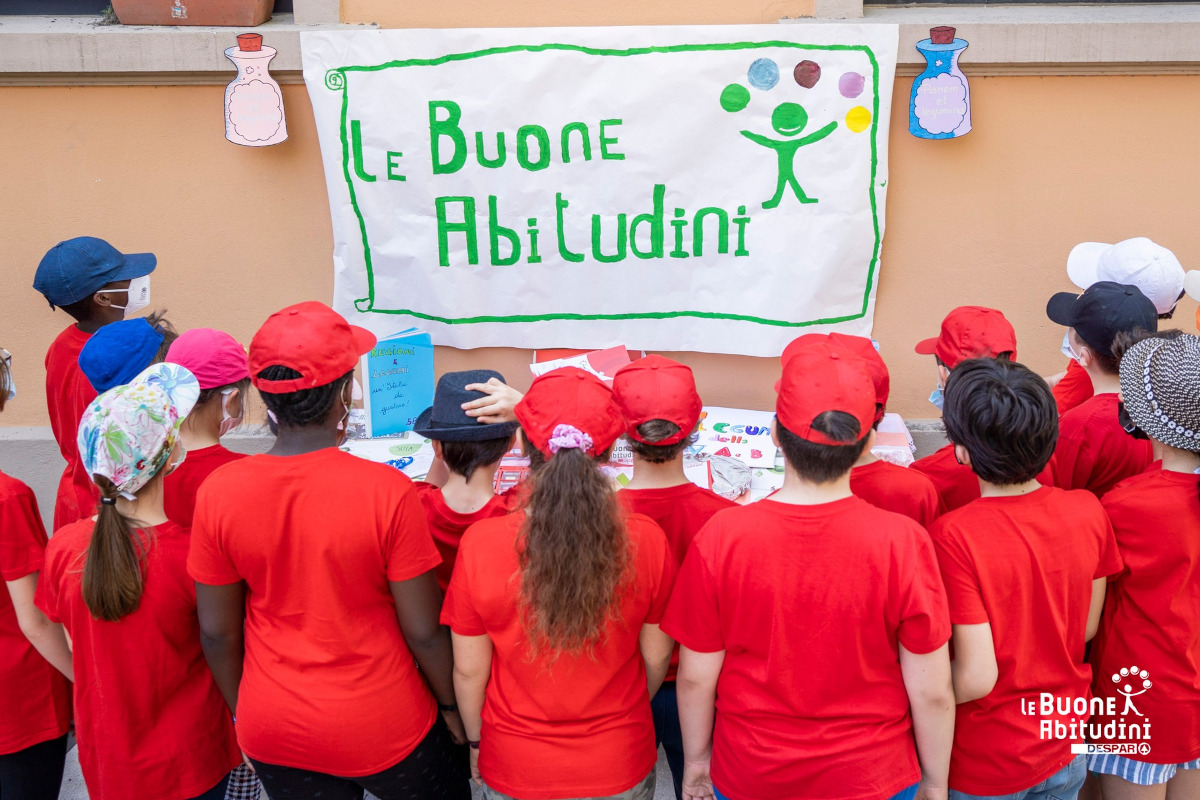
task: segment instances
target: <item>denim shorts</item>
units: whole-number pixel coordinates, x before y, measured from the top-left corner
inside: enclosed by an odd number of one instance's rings
[[[949,800],[1014,800],[1076,800],[1086,777],[1086,756],[1078,755],[1048,778],[1025,790],[1009,794],[985,796],[969,794],[950,789]]]
[[[1088,756],[1088,769],[1095,773],[1116,776],[1136,785],[1147,786],[1166,783],[1172,779],[1179,769],[1191,770],[1200,769],[1200,759],[1176,764],[1159,764],[1137,761],[1118,754],[1108,753]]]

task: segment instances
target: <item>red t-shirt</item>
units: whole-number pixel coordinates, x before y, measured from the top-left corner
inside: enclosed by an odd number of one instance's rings
[[[46,379],[46,396],[51,428],[66,464],[59,482],[53,519],[54,529],[93,515],[99,497],[98,490],[82,466],[77,448],[77,433],[81,418],[88,403],[98,395],[78,366],[79,352],[91,336],[72,325],[61,332],[48,349],[45,359]]]
[[[938,515],[940,503],[937,489],[930,478],[923,473],[881,460],[855,467],[850,472],[850,488],[855,495],[880,508],[907,516],[927,528]]]
[[[914,521],[854,497],[814,506],[784,504],[769,499],[719,513],[700,531],[684,563],[662,627],[690,650],[726,653],[718,682],[711,773],[714,784],[732,800],[772,798],[872,800],[889,797],[920,779],[908,697],[899,664],[899,645],[916,654],[930,653],[949,641],[951,621],[929,534]]]
[[[715,513],[738,505],[732,501],[689,482],[678,486],[656,489],[622,489],[616,496],[633,512],[644,514],[654,520],[664,530],[676,563],[682,564],[695,536]],[[665,680],[674,681],[677,677],[679,650],[677,644],[673,650],[671,660]]]
[[[1098,500],[1087,492],[1067,492],[1047,486],[1023,496],[982,498],[937,520],[931,530],[950,604],[952,624],[990,623],[998,669],[996,686],[983,698],[958,705],[949,781],[951,789],[975,795],[1003,795],[1026,790],[1052,775],[1071,760],[1071,739],[1043,739],[1040,734],[1043,716],[1022,714],[1021,701],[1037,701],[1043,691],[1058,697],[1087,697],[1092,672],[1083,659],[1093,580],[1115,574],[1122,567],[1110,523]],[[1065,721],[1081,722],[1077,717],[1051,717]]]
[[[247,755],[266,763],[351,777],[375,774],[403,761],[431,729],[438,709],[402,634],[389,583],[413,579],[441,563],[411,481],[392,467],[367,461],[331,447],[296,456],[253,455],[217,470],[200,488],[187,568],[196,582],[220,586],[245,581],[247,588],[244,670],[239,692],[237,739]]]
[[[520,590],[517,544],[524,511],[483,521],[471,527],[462,539],[458,560],[442,612],[442,622],[462,636],[489,636],[495,650],[483,708],[479,768],[484,781],[498,792],[531,800],[570,797],[601,797],[625,792],[653,770],[657,757],[645,668],[638,641],[642,625],[659,623],[677,570],[663,531],[648,518],[632,514],[625,517],[633,579],[619,594],[619,618],[609,621],[593,656],[561,654],[556,660],[544,653],[532,659],[518,610]]]
[[[1086,489],[1100,498],[1122,480],[1145,472],[1154,461],[1151,443],[1147,440],[1138,440],[1125,432],[1118,421],[1118,394],[1102,392],[1060,417],[1058,442],[1053,456],[1039,480],[1063,489]]]
[[[67,731],[71,722],[70,686],[65,677],[39,654],[21,631],[9,591],[0,589],[0,709],[0,754],[14,753],[36,744],[63,736]],[[0,580],[15,581],[42,570],[47,538],[32,489],[18,480],[0,472]]]
[[[415,482],[414,485],[423,506],[430,533],[442,559],[437,568],[437,581],[443,594],[448,588],[456,559],[460,540],[465,531],[474,523],[484,519],[507,514],[509,510],[506,495],[495,495],[476,512],[468,514],[457,512],[448,506],[439,487],[423,482]]]
[[[236,453],[218,444],[207,447],[188,451],[182,464],[169,474],[164,480],[164,509],[168,518],[186,528],[192,527],[196,504],[197,493],[201,485],[214,470],[228,463],[245,458],[246,454]]]
[[[1128,757],[1152,763],[1180,763],[1200,758],[1200,536],[1200,475],[1158,470],[1127,479],[1103,498],[1103,505],[1111,518],[1125,569],[1110,582],[1101,627],[1092,649],[1097,669],[1093,684],[1097,696],[1115,698],[1118,718],[1126,706],[1122,690],[1127,684],[1136,693],[1131,702],[1154,727],[1150,754]],[[1153,686],[1144,692],[1141,678],[1114,683],[1111,676],[1134,665],[1147,672]],[[1125,716],[1127,723],[1144,721],[1131,713]],[[1111,718],[1093,717],[1093,722],[1108,722]]]
[[[940,500],[940,514],[956,509],[980,497],[980,487],[978,478],[969,466],[958,464],[953,445],[949,444],[931,454],[914,462],[909,469],[915,470],[929,478],[933,483]]]
[[[1072,358],[1068,364],[1065,376],[1052,388],[1060,416],[1083,403],[1094,395],[1094,388],[1089,374]]]
[[[92,797],[184,800],[213,788],[240,760],[229,710],[215,683],[201,649],[194,586],[185,569],[189,538],[185,529],[170,521],[138,535],[149,538],[143,594],[137,610],[116,622],[96,621],[83,600],[81,563],[85,560],[95,523],[83,519],[57,531],[49,543],[35,598],[37,604],[53,622],[61,622],[72,639],[76,722],[80,765]]]

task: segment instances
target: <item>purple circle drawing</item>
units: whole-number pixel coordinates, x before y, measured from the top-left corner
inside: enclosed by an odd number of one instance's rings
[[[747,78],[751,86],[760,90],[770,90],[779,82],[779,69],[777,63],[768,58],[761,58],[754,61],[749,68]]]
[[[863,75],[855,72],[846,72],[839,79],[839,91],[844,97],[853,99],[859,97],[862,93],[865,87],[865,79]]]

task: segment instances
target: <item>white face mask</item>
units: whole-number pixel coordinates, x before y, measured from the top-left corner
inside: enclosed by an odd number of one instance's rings
[[[1069,333],[1064,333],[1063,343],[1060,351],[1067,357],[1077,362],[1080,360],[1080,354],[1075,352],[1070,342]]]
[[[0,357],[2,357],[6,367],[5,374],[5,379],[3,385],[0,385],[0,392],[6,392],[6,402],[13,399],[17,394],[14,381],[12,376],[11,355],[6,349],[0,349]]]
[[[132,279],[129,284],[128,289],[122,290],[101,290],[105,293],[126,293],[126,304],[122,306],[114,304],[110,307],[121,309],[124,311],[123,317],[127,319],[150,304],[150,275]]]
[[[221,392],[222,396],[222,419],[219,431],[218,438],[222,437],[239,426],[242,423],[245,409],[243,404],[239,416],[234,417],[229,414],[228,405],[231,394],[237,390],[233,388],[227,388]]]

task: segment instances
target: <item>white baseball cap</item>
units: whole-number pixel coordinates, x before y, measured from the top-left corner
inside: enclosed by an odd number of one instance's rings
[[[1186,273],[1184,284],[1187,293],[1192,299],[1200,300],[1200,270],[1191,270]]]
[[[1096,282],[1106,281],[1135,286],[1153,302],[1159,314],[1169,313],[1175,306],[1184,288],[1185,273],[1179,261],[1171,251],[1144,237],[1136,237],[1114,244],[1087,242],[1076,245],[1067,258],[1067,270],[1070,280],[1081,289],[1086,289]]]

